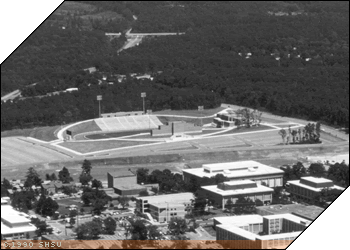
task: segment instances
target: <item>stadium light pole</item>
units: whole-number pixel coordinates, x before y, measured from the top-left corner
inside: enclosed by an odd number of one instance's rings
[[[142,92],[141,94],[141,98],[143,98],[143,113],[145,114],[146,113],[145,106],[145,102],[146,92]]]
[[[149,121],[149,130],[151,130],[150,125],[151,121],[150,123],[150,115],[152,114],[152,110],[147,110]]]
[[[198,106],[198,111],[200,112],[201,116],[201,128],[203,126],[202,115],[202,111],[204,110],[204,106]]]
[[[101,105],[102,95],[98,95],[97,98],[98,103],[99,101],[99,118],[101,118]]]

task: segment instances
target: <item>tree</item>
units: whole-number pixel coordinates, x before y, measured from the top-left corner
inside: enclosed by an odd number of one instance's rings
[[[24,212],[28,212],[28,210],[32,209],[36,201],[36,197],[35,193],[32,189],[28,189],[30,190],[18,191],[14,192],[12,196],[11,203],[12,207],[19,210],[20,211]]]
[[[148,238],[148,231],[146,226],[143,220],[139,220],[129,220],[130,225],[130,229],[131,239],[134,240],[147,240]]]
[[[92,176],[89,175],[85,173],[82,173],[79,177],[79,179],[80,183],[84,186],[88,185],[91,180],[93,179]]]
[[[12,189],[12,186],[9,181],[5,178],[3,178],[2,186],[6,189]]]
[[[157,226],[153,225],[151,225],[147,227],[148,235],[148,240],[159,240],[161,237],[160,231],[159,231]]]
[[[149,194],[147,190],[142,190],[141,192],[140,190],[139,196],[142,197],[149,196]]]
[[[349,165],[346,165],[345,162],[341,162],[343,163],[337,163],[330,165],[328,172],[328,178],[332,180],[339,185],[343,187],[348,187],[349,185]]]
[[[58,179],[55,173],[52,173],[51,176],[51,180],[54,181]]]
[[[309,167],[307,171],[308,171],[308,172],[311,176],[320,177],[324,177],[324,176],[326,172],[326,170],[323,164],[317,163],[312,163]]]
[[[107,234],[114,235],[114,233],[116,229],[117,225],[115,220],[111,217],[109,217],[104,220],[105,230]]]
[[[147,184],[148,182],[149,169],[144,168],[141,168],[137,169],[137,183],[140,184]]]
[[[232,216],[234,205],[234,204],[232,200],[233,199],[228,199],[226,203],[226,207],[229,211]]]
[[[39,175],[33,167],[30,167],[27,172],[26,177],[26,179],[24,185],[26,188],[30,188],[34,185],[35,186],[40,186],[42,182],[42,181]]]
[[[174,236],[187,233],[188,227],[186,220],[179,217],[172,217],[168,225],[168,228],[172,235]]]
[[[70,217],[69,223],[72,228],[73,226],[76,222],[76,219],[74,217]]]
[[[243,197],[245,196],[239,196],[234,205],[235,209],[235,213],[238,214],[242,214],[251,213],[255,211],[255,202],[253,201],[249,198]]]
[[[171,245],[170,249],[187,249],[189,248],[191,244],[189,240],[190,240],[189,238],[183,235],[176,235],[171,237],[171,241],[173,242],[172,247]]]
[[[293,139],[293,143],[296,143],[296,136],[298,135],[298,131],[294,130],[292,130],[291,134]]]
[[[31,223],[34,224],[37,229],[35,231],[38,237],[41,237],[42,235],[51,234],[53,230],[53,228],[49,227],[46,222],[41,220],[37,218],[31,218]]]
[[[202,195],[198,195],[194,197],[196,198],[192,200],[193,209],[193,213],[195,216],[199,215],[203,215],[205,213],[205,209],[207,205],[207,198]]]
[[[96,179],[93,179],[92,182],[91,187],[93,188],[100,189],[98,188],[103,188],[102,182]]]
[[[118,200],[120,204],[123,208],[124,211],[126,207],[130,205],[129,204],[130,199],[126,196],[120,196]]]
[[[49,216],[53,216],[56,211],[57,211],[59,207],[56,201],[52,200],[52,198],[51,197],[47,197],[43,194],[42,194],[39,199],[36,208],[36,212],[42,214],[40,215]]]
[[[285,140],[287,135],[287,133],[285,129],[281,129],[279,132],[279,135],[281,135],[283,142],[283,144],[286,144]]]
[[[59,180],[63,182],[61,183],[69,183],[74,180],[73,179],[70,175],[69,170],[65,167],[64,166],[60,172],[59,170]]]
[[[220,183],[222,183],[230,180],[222,174],[218,174],[213,178],[215,179],[215,183],[216,185]]]
[[[99,238],[99,236],[102,232],[102,225],[101,221],[96,220],[92,220],[94,221],[88,222],[78,226],[76,229],[77,239],[80,240],[95,240]]]
[[[88,175],[92,174],[91,173],[92,165],[90,161],[85,159],[83,162],[82,167],[82,173],[84,173]]]

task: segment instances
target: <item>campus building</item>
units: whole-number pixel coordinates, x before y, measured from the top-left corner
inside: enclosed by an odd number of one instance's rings
[[[170,136],[174,135],[185,134],[202,133],[202,128],[201,126],[197,126],[194,124],[181,121],[178,121],[174,122],[168,122],[167,124],[158,126],[158,129],[154,129],[151,131],[151,135],[154,136]]]
[[[259,200],[265,203],[272,203],[272,195],[274,191],[273,189],[256,183],[256,182],[249,180],[242,180],[240,181],[233,181],[221,183],[217,185],[205,186],[201,187],[200,192],[204,195],[209,199],[215,202],[215,204],[223,206],[222,207],[223,210],[228,200],[232,200],[234,204],[240,196],[244,196],[242,197],[249,198],[254,201]]]
[[[287,191],[291,193],[290,194],[307,201],[313,200],[316,196],[318,196],[321,191],[326,188],[331,189],[336,189],[342,191],[345,189],[341,187],[334,185],[333,181],[328,179],[308,176],[309,177],[301,177],[301,179],[300,180],[288,181],[286,185],[287,187]]]
[[[25,214],[25,213],[14,210],[12,206],[8,205],[1,205],[1,235],[3,239],[31,239],[35,236],[36,227],[30,223],[29,215]]]
[[[230,180],[252,180],[260,185],[264,184],[269,187],[279,187],[283,185],[283,179],[284,171],[279,169],[268,166],[255,161],[240,161],[238,162],[219,163],[213,164],[204,164],[202,168],[188,169],[183,169],[183,174],[185,182],[189,182],[193,178],[200,182],[203,178],[208,177],[208,178],[215,177],[218,173],[223,175]]]
[[[216,219],[217,224],[216,225],[217,239],[218,243],[222,244],[225,248],[234,249],[284,249],[296,238],[300,235],[305,228],[311,223],[311,221],[303,219],[297,216],[290,214],[277,214],[279,215],[258,216],[260,215],[246,216],[236,216],[225,219]]]
[[[141,191],[145,191],[148,189],[147,188],[141,185],[137,184],[137,176],[133,173],[130,171],[126,170],[122,170],[117,172],[111,173],[107,173],[108,188],[113,188],[115,192],[116,193],[122,196],[129,196],[138,195]]]
[[[159,222],[163,222],[170,221],[172,217],[179,217],[184,218],[187,212],[190,208],[191,202],[194,198],[193,193],[180,193],[178,194],[174,194],[154,196],[141,197],[137,198],[136,203],[136,211],[143,213],[149,213],[155,220]]]
[[[325,209],[317,206],[308,206],[300,204],[288,204],[286,205],[278,205],[262,206],[256,207],[256,213],[262,216],[269,215],[282,214],[289,213],[308,220],[312,221],[316,219],[324,210]]]
[[[115,193],[121,196],[137,196],[142,191],[147,191],[150,193],[153,188],[155,189],[159,189],[159,184],[147,184],[141,185],[137,184],[137,176],[132,172],[128,170],[122,170],[120,171],[111,173],[107,173],[107,179],[108,191],[108,195],[111,197],[116,198],[115,195],[112,195],[110,189],[114,189]]]

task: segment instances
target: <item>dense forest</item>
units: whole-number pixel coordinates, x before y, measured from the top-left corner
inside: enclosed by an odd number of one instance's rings
[[[42,125],[52,125],[71,121],[96,117],[97,112],[96,93],[104,95],[103,108],[105,112],[141,109],[140,92],[147,91],[148,107],[154,110],[167,109],[192,109],[200,105],[210,108],[225,102],[266,110],[279,114],[317,120],[334,125],[349,127],[349,2],[290,1],[250,2],[185,2],[177,1],[155,2],[87,2],[81,2],[91,8],[68,16],[67,20],[73,24],[64,29],[52,20],[38,29],[1,67],[1,95],[20,87],[26,96],[41,95],[70,87],[79,87],[79,92],[43,98],[30,98],[1,105],[1,130]],[[184,35],[150,38],[144,38],[140,46],[117,53],[122,41],[115,39],[111,41],[102,32],[123,32],[130,27],[136,32],[185,32]],[[154,75],[154,81],[139,81],[128,77],[125,82],[112,85],[98,84],[102,72],[114,74],[148,73]],[[112,20],[91,18],[107,11],[120,13],[121,18]],[[88,67],[96,67],[100,72],[89,74],[81,70]],[[111,29],[111,23],[125,21],[123,25],[112,25],[116,30]],[[90,29],[84,28],[88,19],[91,24]],[[29,84],[37,82],[37,85],[27,88]],[[132,20],[134,14],[138,20]],[[66,115],[68,110],[72,115]]]

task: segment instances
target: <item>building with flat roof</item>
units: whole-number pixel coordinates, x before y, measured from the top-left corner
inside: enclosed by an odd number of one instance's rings
[[[146,191],[147,189],[146,187],[141,185],[137,184],[137,177],[135,174],[128,170],[121,170],[121,171],[110,173],[108,172],[107,174],[108,188],[113,188],[118,195],[132,196],[137,195],[142,191]]]
[[[219,222],[216,226],[217,236],[217,242],[230,249],[268,249],[275,248],[280,249],[285,248],[312,222],[291,214],[277,214],[279,215],[258,216],[260,215],[248,216],[239,216],[229,217],[225,220],[224,218],[215,218],[213,219]]]
[[[210,164],[204,164],[202,168],[188,169],[183,170],[184,179],[187,183],[193,178],[197,179],[199,182],[205,177],[209,178],[214,177],[218,174],[222,174],[223,175],[230,180],[252,180],[260,184],[265,184],[269,187],[278,187],[283,185],[283,179],[284,171],[279,169],[268,166],[255,161],[241,161],[237,162],[233,162]]]
[[[164,222],[168,221],[173,217],[184,217],[188,210],[191,203],[191,201],[194,197],[193,193],[179,193],[177,194],[162,195],[154,196],[140,197],[136,199],[136,211],[143,213],[150,213],[153,218],[159,222]]]
[[[224,209],[226,204],[228,200],[232,200],[234,204],[240,196],[244,197],[249,198],[254,201],[258,199],[262,201],[263,203],[272,202],[272,195],[274,191],[273,189],[256,183],[256,182],[249,180],[240,180],[238,181],[231,181],[218,184],[219,185],[205,186],[201,187],[200,192],[207,197],[213,201],[218,205],[222,205],[222,209]]]
[[[317,195],[318,196],[321,191],[326,188],[330,189],[334,189],[342,191],[346,188],[339,187],[341,186],[334,185],[333,181],[328,179],[308,176],[309,177],[301,177],[301,179],[300,180],[288,181],[286,185],[287,187],[287,191],[291,193],[290,194],[295,196],[303,200],[309,201],[314,199]]]
[[[1,234],[3,239],[25,239],[27,238],[32,239],[35,235],[36,227],[30,223],[29,215],[25,214],[25,213],[14,210],[12,206],[8,205],[1,205]]]
[[[312,221],[316,219],[324,210],[325,209],[317,206],[308,206],[300,204],[289,204],[287,205],[278,205],[262,206],[256,207],[256,210],[257,214],[262,215],[260,216],[269,215],[282,214],[289,213],[308,220]]]

